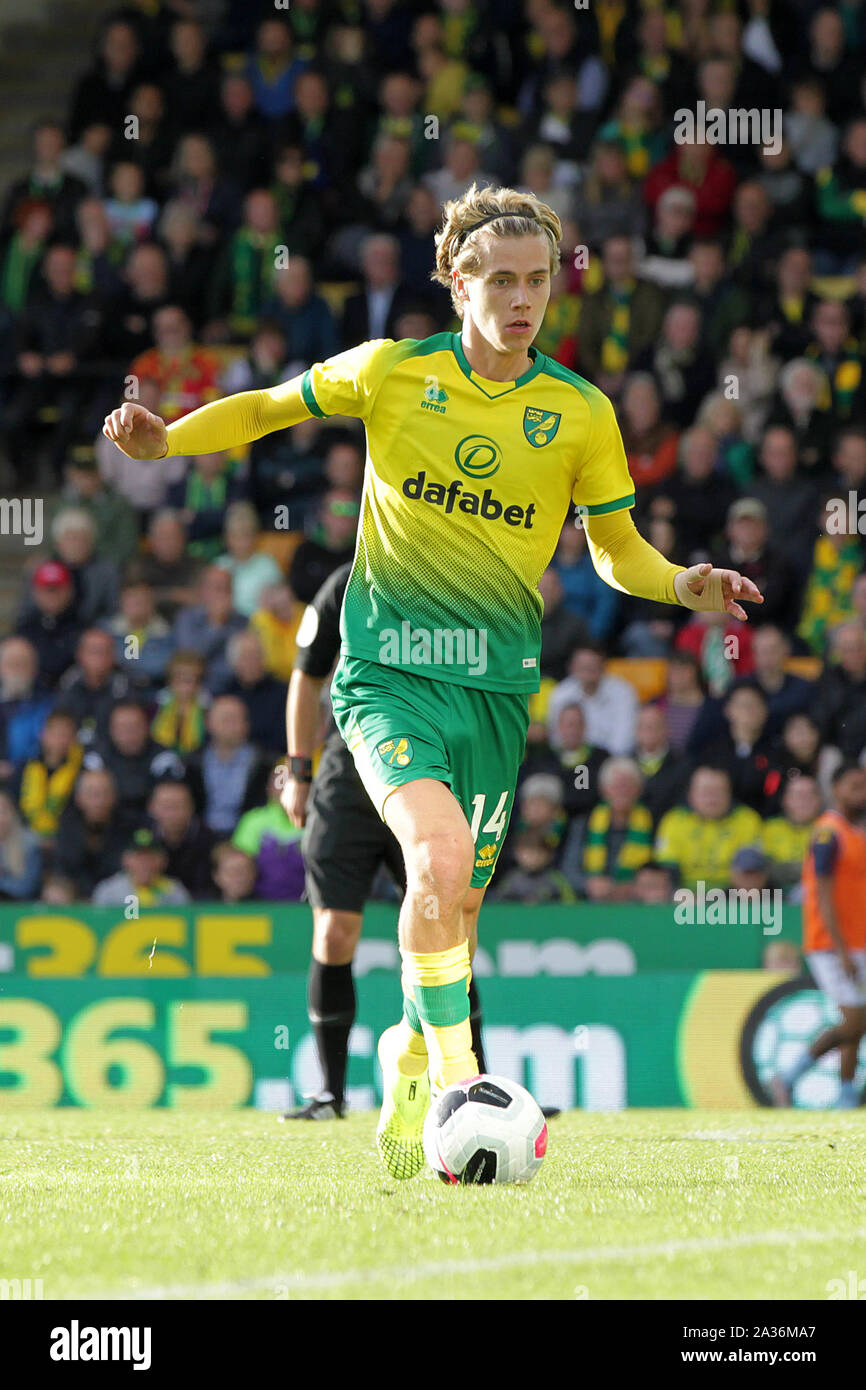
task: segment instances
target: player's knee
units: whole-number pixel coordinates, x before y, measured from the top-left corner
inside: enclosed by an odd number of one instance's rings
[[[314,927],[313,954],[320,963],[331,965],[341,965],[350,963],[354,956],[360,934],[362,918],[360,914],[335,910],[325,910],[317,914]]]
[[[406,857],[407,878],[410,891],[433,896],[439,900],[444,911],[461,906],[471,879],[474,849],[470,834],[456,828],[431,833],[411,847]]]

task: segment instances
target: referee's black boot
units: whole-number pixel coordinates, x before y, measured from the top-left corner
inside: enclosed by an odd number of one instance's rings
[[[330,1092],[323,1092],[312,1098],[306,1105],[279,1117],[280,1121],[295,1120],[328,1120],[343,1117],[343,1104],[336,1101]]]

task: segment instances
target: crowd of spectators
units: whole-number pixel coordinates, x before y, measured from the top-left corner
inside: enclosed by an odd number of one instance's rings
[[[492,895],[512,901],[668,901],[676,885],[771,886],[794,892],[805,845],[839,759],[866,757],[866,5],[795,0],[662,4],[598,0],[589,8],[520,0],[299,0],[282,10],[260,0],[226,0],[203,19],[194,0],[130,3],[105,20],[91,67],[76,83],[66,122],[37,125],[28,173],[5,192],[0,213],[0,444],[12,490],[29,491],[40,463],[53,480],[45,546],[25,571],[16,620],[0,645],[0,897],[102,902],[299,897],[302,883],[298,834],[279,807],[284,702],[303,605],[353,549],[365,457],[358,422],[313,419],[244,448],[190,459],[132,462],[99,432],[103,415],[125,396],[172,420],[221,395],[276,384],[358,341],[457,329],[447,292],[429,280],[442,201],[476,182],[527,187],[553,205],[563,222],[562,263],[536,347],[596,383],[615,400],[636,495],[635,523],[672,560],[734,566],[766,595],[749,624],[627,598],[596,577],[578,518],[569,517],[546,575],[541,677],[518,794]],[[770,117],[770,138],[741,143],[733,119],[719,144],[679,137],[678,111],[749,109]],[[652,693],[606,665],[614,657],[662,671]]]

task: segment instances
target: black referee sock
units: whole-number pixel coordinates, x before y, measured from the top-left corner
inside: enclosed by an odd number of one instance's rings
[[[339,1106],[343,1106],[349,1037],[356,1013],[356,999],[352,965],[327,965],[312,959],[308,979],[308,1013],[313,1029],[326,1090],[330,1092]]]
[[[468,993],[470,1009],[470,1023],[472,1038],[472,1048],[478,1064],[480,1074],[486,1073],[487,1069],[486,1059],[483,1048],[481,1006],[474,974],[471,979]]]

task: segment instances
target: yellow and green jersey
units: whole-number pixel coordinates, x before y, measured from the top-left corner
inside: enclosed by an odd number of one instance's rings
[[[597,388],[532,348],[532,365],[518,380],[488,381],[470,368],[458,334],[441,333],[424,340],[372,340],[313,367],[303,376],[302,397],[313,416],[352,415],[366,422],[368,455],[356,554],[344,601],[341,628],[343,653],[376,661],[410,666],[428,676],[505,693],[538,689],[542,604],[537,585],[554,552],[571,500],[590,516],[632,507],[634,491],[612,405]]]

